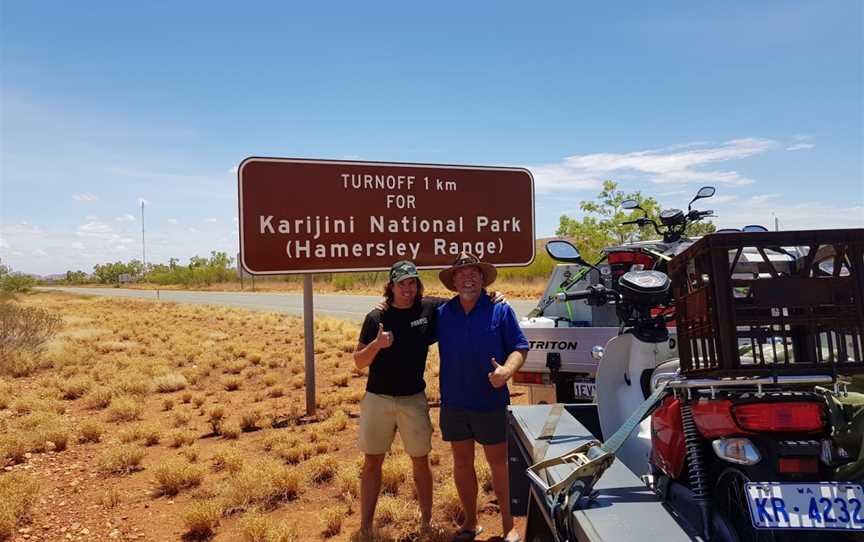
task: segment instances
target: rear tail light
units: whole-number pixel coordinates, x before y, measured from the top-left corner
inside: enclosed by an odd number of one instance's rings
[[[813,432],[822,430],[824,426],[823,406],[819,403],[799,402],[779,402],[775,403],[753,403],[733,406],[732,410],[736,423],[743,429],[752,431],[775,432]]]
[[[513,382],[519,384],[533,384],[540,385],[544,384],[543,373],[535,373],[521,372],[517,371],[513,376]]]
[[[783,458],[779,458],[778,467],[779,472],[784,473],[817,473],[819,469],[818,457],[803,457]]]
[[[758,450],[748,438],[729,438],[727,439],[717,439],[712,442],[712,446],[715,452],[718,457],[732,463],[747,465],[755,465],[761,461],[761,455]]]

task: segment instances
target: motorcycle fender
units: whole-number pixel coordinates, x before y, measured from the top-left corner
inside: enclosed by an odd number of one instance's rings
[[[685,464],[686,452],[679,398],[666,397],[651,417],[652,453],[652,463],[665,473],[669,477],[675,479],[679,478]]]

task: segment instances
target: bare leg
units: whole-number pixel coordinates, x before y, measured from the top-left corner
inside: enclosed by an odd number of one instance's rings
[[[507,443],[504,442],[499,444],[483,446],[484,452],[492,474],[492,483],[501,513],[502,519],[502,530],[505,540],[517,539],[518,533],[514,527],[514,523],[510,508],[509,489],[508,467],[507,462]]]
[[[454,480],[463,509],[465,518],[460,529],[474,529],[477,525],[477,508],[478,484],[474,465],[475,443],[473,439],[450,442],[454,461]]]
[[[432,475],[428,460],[428,455],[418,457],[412,457],[413,476],[419,505],[421,513],[421,529],[427,529],[431,523],[432,511],[433,487]]]
[[[384,454],[376,455],[366,454],[364,463],[361,474],[361,486],[360,490],[361,512],[361,524],[360,528],[361,532],[367,533],[372,530],[375,509],[380,491],[382,480],[382,467],[385,456]]]

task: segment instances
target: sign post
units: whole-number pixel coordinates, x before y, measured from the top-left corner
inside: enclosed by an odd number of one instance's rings
[[[260,274],[304,274],[304,323],[306,347],[307,414],[314,414],[315,407],[312,290],[312,273],[320,272],[387,270],[396,260],[412,260],[420,269],[445,268],[464,250],[495,266],[520,266],[532,263],[535,253],[533,177],[527,169],[467,166],[250,157],[238,166],[240,265],[253,276]]]
[[[307,415],[311,416],[315,414],[316,406],[315,379],[314,349],[313,290],[313,275],[308,273],[304,275],[304,290],[303,294],[304,304],[304,322],[305,356],[306,394],[306,405]]]

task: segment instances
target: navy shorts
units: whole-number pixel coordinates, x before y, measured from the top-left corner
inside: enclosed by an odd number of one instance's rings
[[[506,407],[490,411],[478,411],[441,405],[440,414],[440,426],[443,440],[448,442],[472,439],[483,445],[489,445],[500,444],[506,440]]]

